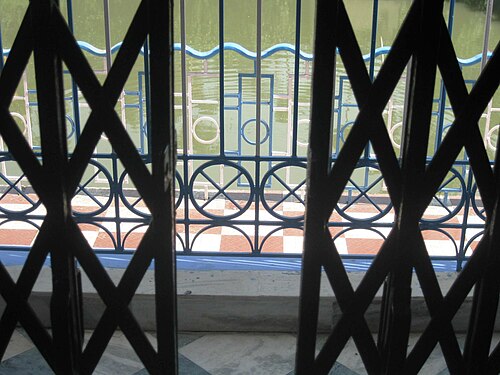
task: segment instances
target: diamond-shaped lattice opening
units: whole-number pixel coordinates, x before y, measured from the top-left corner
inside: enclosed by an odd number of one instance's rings
[[[37,348],[33,346],[31,348],[21,352],[9,358],[6,358],[0,365],[0,372],[5,373],[18,373],[27,374],[31,373],[44,374],[44,373],[49,374],[53,372],[42,355]],[[15,340],[20,342],[22,340]]]
[[[438,344],[431,353],[422,367],[419,373],[426,374],[450,374],[447,371],[447,365],[443,353],[439,344]],[[409,342],[409,352],[413,347],[419,336],[415,334],[411,334]]]
[[[347,220],[354,222],[359,221],[374,221],[383,219],[383,221],[392,222],[392,215],[385,217],[389,212],[392,206],[383,177],[378,167],[374,166],[366,167],[359,167],[354,170],[340,199],[336,209],[340,216]]]

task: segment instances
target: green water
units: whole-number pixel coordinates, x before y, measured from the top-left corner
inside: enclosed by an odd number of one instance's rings
[[[208,51],[219,44],[219,21],[218,0],[185,0],[186,26],[186,43],[199,51]],[[295,20],[296,2],[292,0],[263,0],[262,4],[261,43],[264,50],[278,43],[295,44],[296,25]],[[224,42],[236,42],[252,52],[257,50],[257,1],[225,0],[224,17]],[[468,58],[482,52],[485,16],[483,12],[473,9],[462,3],[457,3],[452,37],[457,54],[460,58]],[[75,37],[79,40],[85,41],[101,49],[105,49],[103,8],[102,0],[73,0]],[[411,3],[411,0],[380,0],[379,5],[376,41],[377,47],[391,45]],[[212,58],[205,66],[201,60],[187,57],[187,73],[198,73],[205,70],[209,75],[192,77],[192,98],[196,100],[219,100],[219,57]],[[372,27],[372,0],[349,0],[345,3],[363,54],[369,53]],[[294,75],[294,56],[287,52],[280,52],[262,61],[262,74],[274,74],[274,94],[283,96],[289,92],[289,77]],[[0,20],[4,48],[10,48],[26,8],[28,1],[10,0],[0,0]],[[111,28],[111,45],[121,42],[138,4],[139,0],[110,0]],[[238,73],[253,73],[254,63],[233,52],[225,52],[224,76],[226,93],[237,93]],[[312,54],[314,15],[314,1],[302,1],[301,34],[301,50]],[[286,126],[289,114],[285,111],[275,111],[274,116],[273,150],[286,153],[288,145]],[[236,132],[238,120],[235,111],[225,111],[225,150],[235,150],[237,146]],[[299,108],[299,119],[305,120],[309,117],[310,87],[310,76],[300,78],[299,89],[299,101],[305,104]],[[211,103],[193,103],[191,107],[193,121],[202,116],[209,116],[219,121],[220,105]],[[127,109],[125,114],[127,129],[138,144],[139,116],[137,110]],[[220,141],[210,145],[199,144],[195,141],[190,152],[216,154],[220,152]],[[245,79],[243,83],[243,97],[250,100],[255,99],[256,83],[254,79]],[[495,18],[491,26],[489,48],[493,49],[500,38],[500,20]],[[126,86],[126,90],[138,90],[137,72],[143,69],[143,62],[139,59]],[[215,135],[214,127],[205,122],[198,126],[199,134],[207,140]],[[181,92],[181,74],[180,53],[176,53],[176,91]],[[180,4],[178,0],[175,4],[176,19],[175,40],[180,43]],[[85,54],[95,70],[104,69],[104,59]],[[466,79],[476,79],[479,73],[479,64],[463,70]],[[176,110],[176,117],[180,146],[183,142],[182,121],[182,111]],[[255,106],[246,106],[243,111],[242,122],[255,116]],[[36,126],[36,108],[31,108],[34,144],[39,142]],[[342,123],[355,119],[357,109],[344,110]],[[394,101],[403,103],[404,84],[400,84],[394,94]],[[269,99],[268,81],[263,78],[261,91],[263,100]],[[307,138],[307,124],[299,126],[299,141],[305,142]],[[35,88],[31,64],[28,68],[28,87]],[[288,103],[286,99],[275,97],[274,106],[286,107]],[[262,105],[262,119],[269,122],[269,108]],[[23,113],[23,104],[16,100],[11,109]],[[300,74],[307,73],[311,68],[302,61],[300,65]],[[83,105],[81,109],[83,125],[90,111]],[[255,147],[246,145],[242,153],[249,154],[255,153]],[[393,122],[400,121],[402,114],[401,110],[394,112]],[[103,139],[98,151],[107,152],[109,148]],[[353,101],[352,94],[346,89],[345,99]],[[375,63],[376,72],[384,59],[378,58]],[[498,112],[493,119],[492,126],[500,122]],[[500,102],[498,94],[494,102],[494,107],[500,107]],[[66,1],[61,1],[63,14],[66,15]],[[446,2],[444,14],[447,20],[449,3]],[[70,95],[70,81],[68,77],[65,86]],[[255,132],[255,126],[249,124],[249,133]],[[305,147],[299,147],[299,154],[305,155]],[[453,121],[452,115],[447,113],[447,122]],[[99,74],[98,78],[103,82],[106,74]],[[267,155],[267,142],[261,147]],[[180,105],[182,100],[178,97],[175,102]],[[137,98],[127,98],[131,104]],[[226,105],[232,103],[231,99],[226,99]],[[344,71],[339,63],[339,73]],[[68,103],[68,113],[73,110]],[[23,94],[20,87],[18,95]],[[70,149],[75,145],[70,142]]]

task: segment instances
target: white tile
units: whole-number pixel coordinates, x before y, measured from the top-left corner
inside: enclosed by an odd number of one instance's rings
[[[285,236],[283,239],[284,246],[283,251],[284,253],[295,254],[301,254],[303,251],[303,237],[295,236]]]
[[[286,334],[209,334],[181,348],[179,352],[211,374],[216,375],[285,375],[293,370],[296,340],[294,336]]]
[[[221,235],[215,234],[202,234],[197,236],[192,245],[192,251],[209,251],[207,252],[216,251],[220,251],[221,239]]]
[[[348,254],[348,249],[346,239],[341,237],[338,237],[334,242],[335,245],[339,254]]]
[[[451,240],[425,240],[425,244],[428,252],[430,256],[456,256],[456,251],[454,244]],[[456,245],[458,246],[458,242]]]
[[[33,343],[28,338],[26,334],[21,332],[16,329],[13,334],[2,360],[6,360],[10,358],[26,351],[34,347]]]

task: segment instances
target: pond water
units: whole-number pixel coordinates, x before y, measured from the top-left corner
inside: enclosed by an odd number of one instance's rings
[[[289,132],[290,111],[286,110],[290,96],[293,92],[294,54],[290,52],[278,52],[262,61],[262,73],[272,76],[274,85],[271,91],[270,79],[262,78],[261,99],[268,100],[273,95],[273,116],[268,105],[261,105],[262,120],[274,123],[275,132],[272,150],[285,154],[290,146],[285,133]],[[220,122],[219,89],[219,56],[215,56],[208,60],[202,60],[188,56],[186,60],[186,71],[189,76],[188,85],[190,99],[188,119],[191,126],[199,117],[210,117]],[[219,45],[219,0],[184,0],[185,36],[186,44],[197,51],[208,51]],[[262,1],[261,48],[265,50],[279,43],[296,44],[296,0],[277,0],[273,1]],[[252,52],[257,51],[257,1],[224,0],[224,43],[235,43]],[[485,13],[471,8],[464,3],[456,2],[454,12],[452,36],[458,57],[465,59],[481,53],[483,48]],[[99,49],[105,49],[105,34],[103,0],[73,0],[74,30],[77,40],[86,42]],[[233,51],[226,51],[224,55],[224,91],[227,96],[226,107],[234,102],[228,95],[241,93],[244,99],[255,100],[256,80],[251,77],[245,77],[239,83],[238,75],[242,73],[254,74],[254,62]],[[410,0],[379,0],[375,42],[377,48],[391,45],[412,1]],[[350,0],[345,3],[363,54],[369,54],[372,35],[373,0]],[[121,42],[138,4],[139,0],[109,0],[111,46]],[[0,23],[4,49],[11,46],[28,2],[16,0],[0,0]],[[300,64],[299,102],[304,104],[299,107],[299,141],[305,144],[307,137],[307,119],[309,115],[310,89],[310,64],[302,60]],[[242,117],[238,120],[238,112],[225,110],[225,150],[238,150],[237,126],[255,117],[255,104],[242,107]],[[300,49],[307,54],[312,54],[314,15],[314,1],[301,1]],[[140,112],[130,106],[122,110],[128,129],[138,144],[140,136]],[[190,139],[188,153],[216,154],[220,152],[220,141],[209,144]],[[137,74],[143,70],[143,61],[139,59],[126,87],[129,92],[144,88]],[[401,120],[402,110],[396,107],[403,104],[404,82],[394,92],[395,108],[392,119],[394,124]],[[210,139],[216,137],[216,128],[208,121],[203,121],[196,126],[201,139]],[[491,51],[500,38],[500,20],[495,16],[492,22],[488,47]],[[181,2],[177,0],[175,4],[175,41],[181,42]],[[176,55],[176,92],[182,92],[181,79],[181,55],[179,51]],[[346,107],[342,113],[342,125],[354,120],[357,108]],[[464,69],[465,79],[476,79],[480,70],[480,63]],[[103,70],[105,66],[104,58],[86,54],[95,70]],[[175,117],[178,125],[179,145],[183,145],[182,111],[178,110]],[[355,103],[348,87],[342,96],[345,103]],[[31,65],[28,70],[28,88],[35,88]],[[383,56],[374,60],[375,75],[383,60]],[[137,95],[123,99],[130,105],[138,102]],[[83,124],[90,111],[83,106],[81,113]],[[247,145],[247,149],[238,149],[244,153],[254,153],[255,147]],[[445,2],[445,20],[449,18],[450,2]],[[62,13],[67,15],[67,1],[61,1]],[[248,124],[247,133],[255,133],[255,124]],[[22,103],[14,103],[13,109],[22,112]],[[34,145],[38,142],[37,130],[33,129]],[[451,123],[453,116],[448,112],[446,123]],[[339,76],[343,75],[343,67],[339,63]],[[497,114],[493,114],[495,124],[499,122]],[[71,92],[69,77],[66,92]],[[102,82],[105,78],[104,72],[98,76]],[[305,155],[305,148],[300,148],[299,154]],[[108,152],[104,144],[99,151]],[[182,98],[178,97],[176,103],[180,106]],[[36,129],[36,118],[31,122]],[[32,114],[36,113],[36,108],[31,108]],[[436,85],[436,97],[440,86]],[[72,108],[69,102],[68,111]]]

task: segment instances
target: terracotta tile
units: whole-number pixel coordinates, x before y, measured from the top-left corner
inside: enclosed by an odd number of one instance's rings
[[[284,244],[283,243],[283,238],[281,237],[268,237],[264,243],[263,243],[261,252],[264,253],[283,253]]]
[[[247,240],[244,236],[234,236],[226,235],[221,238],[220,252],[244,252],[251,253],[251,246]]]
[[[450,240],[446,235],[439,231],[433,230],[423,230],[422,233],[424,240]],[[455,228],[442,228],[444,231],[451,235],[453,239],[459,241],[461,237],[462,231],[461,229]]]
[[[81,223],[77,226],[83,231],[98,231],[101,229],[97,226],[92,224],[82,223]]]
[[[358,239],[346,238],[347,248],[349,254],[376,254],[379,250],[384,241],[381,239]]]
[[[99,248],[113,249],[114,245],[112,240],[109,235],[105,232],[100,232],[98,235],[96,240],[94,244],[94,247]]]
[[[24,245],[28,246],[31,245],[38,232],[37,230],[22,230],[24,229],[14,230],[0,229],[0,244],[7,245]]]
[[[286,236],[298,236],[302,237],[304,235],[304,231],[302,229],[294,228],[285,228],[283,231],[283,235]]]
[[[203,234],[221,234],[222,228],[221,226],[212,227],[208,229],[204,230],[202,229],[209,227],[209,225],[205,224],[197,225],[199,224],[192,224],[190,225],[189,226],[189,233],[195,234],[199,232],[203,232]]]
[[[124,247],[128,249],[137,249],[144,236],[144,233],[133,232],[129,234],[125,240]]]

